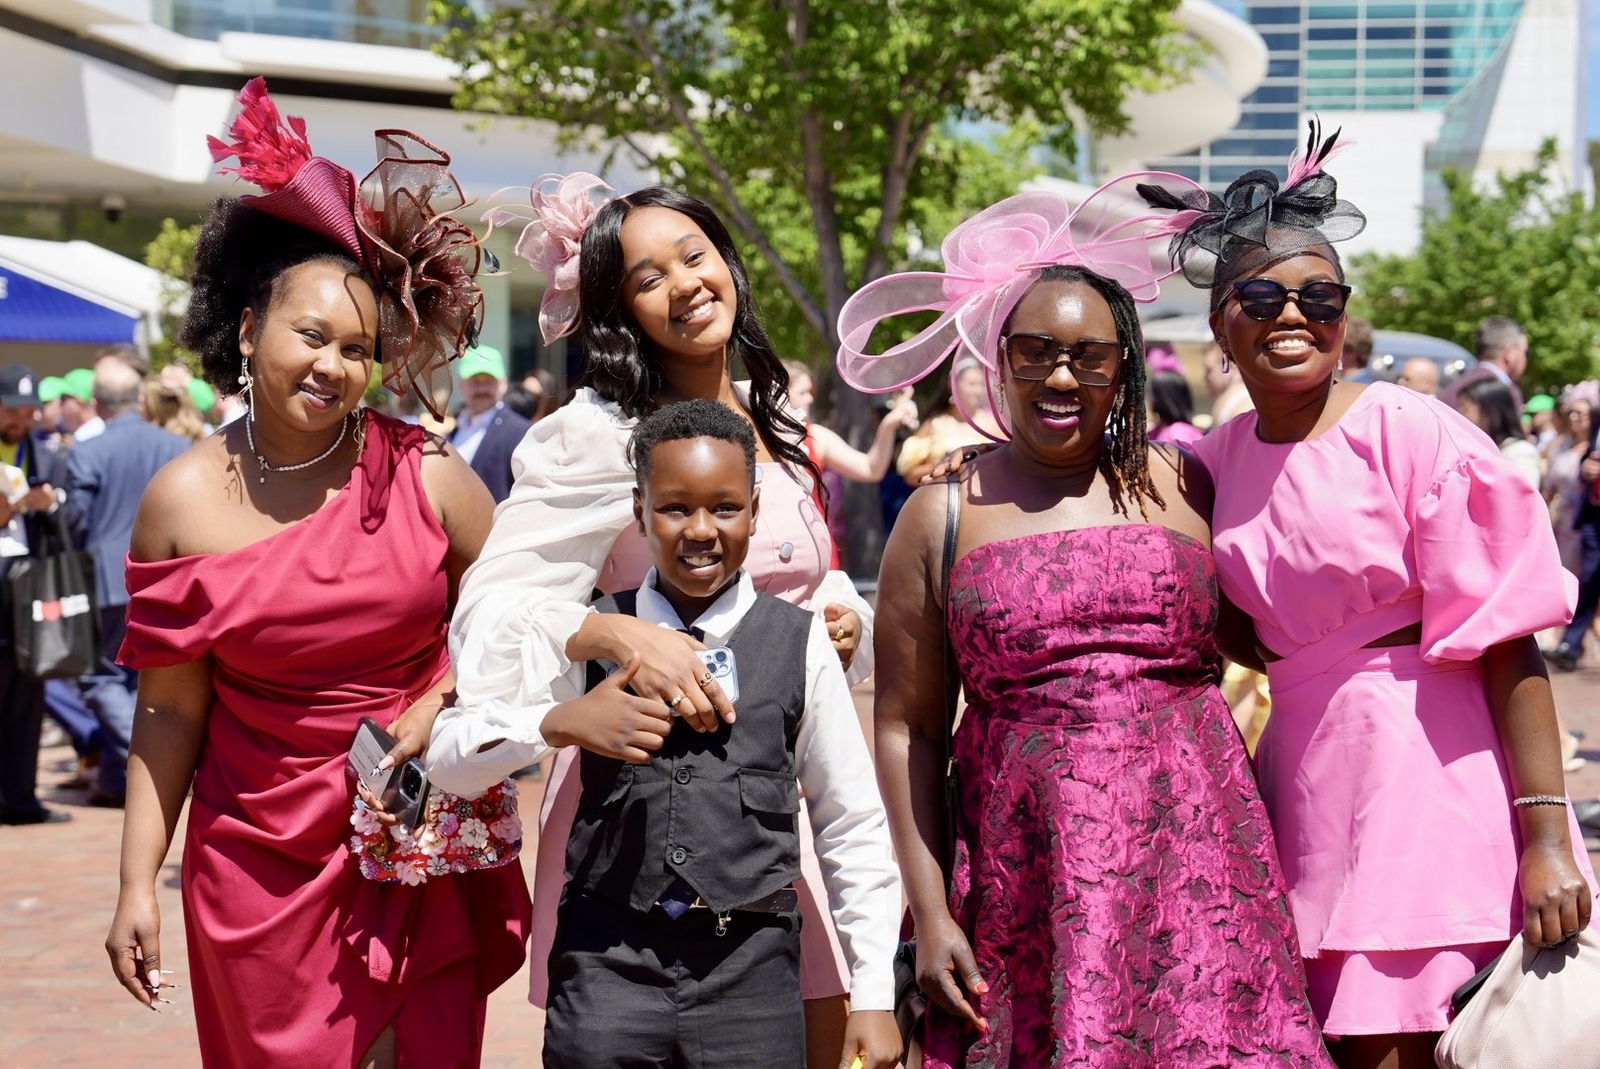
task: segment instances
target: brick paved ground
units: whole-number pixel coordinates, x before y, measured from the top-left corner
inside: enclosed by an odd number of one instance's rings
[[[71,811],[75,819],[68,825],[21,828],[0,827],[0,961],[6,992],[0,999],[0,1069],[94,1069],[114,1063],[184,1067],[198,1064],[189,1005],[182,989],[175,994],[175,1004],[159,1015],[139,1007],[112,981],[102,943],[115,901],[120,812],[85,808],[82,793],[55,789],[66,776],[72,752],[64,746],[45,751],[42,798]],[[525,1002],[526,977],[520,974],[497,992],[490,1003],[486,1064],[495,1067],[536,1067],[541,1016]],[[1600,795],[1600,670],[1599,666],[1555,678],[1558,701],[1570,728],[1586,731],[1589,765],[1568,779],[1574,797]],[[184,941],[179,909],[177,847],[160,881],[164,959],[184,983]],[[1600,844],[1590,840],[1597,862],[1600,866]]]

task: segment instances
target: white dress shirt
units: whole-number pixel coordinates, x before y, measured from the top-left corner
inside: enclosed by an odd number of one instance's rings
[[[497,414],[503,406],[503,401],[475,416],[463,411],[458,417],[456,426],[452,434],[451,443],[464,461],[470,465],[489,427]]]
[[[852,1008],[859,1010],[893,1009],[893,954],[897,943],[902,891],[882,801],[846,680],[821,619],[813,615],[807,639],[805,701],[795,744],[795,768],[809,808],[811,829],[827,887],[830,909],[850,969]],[[446,708],[436,720],[427,756],[430,780],[446,791],[464,794],[478,793],[545,755],[550,749],[539,730],[543,717]],[[706,645],[723,645],[758,598],[748,573],[741,571],[737,580],[693,623],[704,632]],[[657,590],[654,568],[637,594],[636,617],[674,631],[686,627],[670,604]],[[586,687],[585,665],[575,663],[554,680],[543,707],[581,697]]]

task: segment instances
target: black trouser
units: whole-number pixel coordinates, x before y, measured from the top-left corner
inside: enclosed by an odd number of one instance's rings
[[[1562,643],[1580,654],[1587,635],[1595,619],[1600,602],[1600,509],[1589,505],[1581,516],[1577,526],[1581,537],[1582,554],[1579,575],[1579,587],[1574,616],[1563,637]]]
[[[798,1069],[804,1065],[805,1035],[799,984],[799,915],[733,912],[722,936],[716,936],[717,918],[710,910],[691,910],[675,922],[657,907],[644,913],[568,888],[561,902],[549,965],[549,992],[543,1058],[545,1069]]]
[[[45,709],[43,681],[17,668],[11,642],[0,640],[0,812],[8,816],[36,813],[42,808],[36,797],[40,736]]]

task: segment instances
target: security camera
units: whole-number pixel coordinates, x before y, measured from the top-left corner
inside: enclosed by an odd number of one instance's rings
[[[115,223],[119,222],[127,206],[125,198],[117,194],[109,194],[102,198],[100,206],[108,223]]]

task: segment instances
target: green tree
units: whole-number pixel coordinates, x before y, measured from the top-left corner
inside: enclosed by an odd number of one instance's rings
[[[448,28],[438,50],[461,67],[460,108],[555,122],[564,143],[629,152],[667,181],[714,202],[747,252],[765,320],[782,350],[828,367],[837,345],[836,317],[851,292],[905,262],[909,249],[934,243],[959,218],[1011,192],[1036,169],[1031,150],[1038,146],[1072,162],[1080,133],[1123,133],[1127,93],[1166,84],[1191,54],[1175,34],[1175,0],[535,0],[487,13],[467,0],[432,0],[433,15]],[[865,397],[835,388],[832,403],[846,437],[863,446],[873,423]],[[859,567],[876,561],[875,532],[854,523],[866,533],[850,554]]]
[[[200,223],[181,227],[173,218],[164,218],[159,233],[146,245],[144,258],[146,265],[164,274],[161,290],[163,310],[161,316],[162,339],[150,346],[153,367],[158,369],[174,362],[182,364],[195,373],[199,373],[198,358],[177,344],[177,334],[181,325],[189,291],[188,279],[192,271],[195,246],[200,230]]]
[[[1525,393],[1597,376],[1600,339],[1600,213],[1579,193],[1563,191],[1550,176],[1555,154],[1554,142],[1545,143],[1532,169],[1499,175],[1491,188],[1476,188],[1469,174],[1449,170],[1443,175],[1449,207],[1425,217],[1419,248],[1411,255],[1369,255],[1355,258],[1352,266],[1359,293],[1356,310],[1382,328],[1409,330],[1449,339],[1472,348],[1477,322],[1489,315],[1508,315],[1524,325],[1530,340],[1530,364],[1522,384]]]

